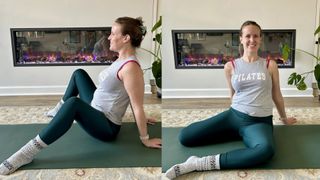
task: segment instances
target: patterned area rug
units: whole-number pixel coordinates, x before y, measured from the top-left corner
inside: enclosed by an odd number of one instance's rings
[[[0,180],[5,179],[13,180],[20,179],[41,179],[45,180],[49,179],[51,180],[55,179],[59,180],[82,179],[119,179],[123,180],[132,179],[143,179],[147,180],[151,179],[161,179],[161,168],[147,167],[142,167],[140,168],[98,168],[76,169],[59,169],[37,170],[19,170],[12,174],[8,176],[0,176]],[[53,107],[37,106],[0,106],[0,124],[19,124],[42,123],[48,123],[51,119],[43,114]],[[145,111],[148,117],[152,117],[160,121],[161,119],[161,105],[157,104],[150,105],[149,104],[144,106]],[[130,122],[134,121],[132,112],[129,107],[123,120],[126,122]]]
[[[237,170],[202,172],[198,172],[192,173],[182,176],[176,179],[186,180],[193,179],[211,179],[232,180],[241,179],[245,180],[260,179],[268,180],[283,179],[320,179],[320,169],[294,169],[290,170]],[[194,122],[202,120],[217,114],[225,110],[226,109],[162,109],[162,127],[179,127],[186,126]],[[286,108],[287,115],[296,117],[298,121],[297,125],[302,124],[320,124],[320,107],[314,108],[310,108],[302,107],[300,108]],[[274,124],[278,125],[283,124],[279,120],[276,109],[274,109]],[[161,178],[166,179],[163,174]]]

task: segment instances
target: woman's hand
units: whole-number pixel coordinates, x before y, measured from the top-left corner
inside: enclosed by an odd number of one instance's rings
[[[154,125],[156,122],[157,121],[153,118],[146,118],[147,120],[147,124]]]
[[[157,138],[151,138],[153,139],[142,140],[142,142],[146,147],[151,148],[156,148],[161,149],[162,145],[161,139]]]
[[[280,118],[280,120],[282,120],[285,125],[291,125],[297,122],[297,119],[293,117],[288,117],[290,118]]]

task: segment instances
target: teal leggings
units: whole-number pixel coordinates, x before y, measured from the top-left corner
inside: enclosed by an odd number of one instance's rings
[[[194,123],[183,129],[180,133],[179,137],[181,144],[191,147],[205,145],[233,140],[242,139],[246,147],[242,149],[238,149],[228,152],[220,154],[220,169],[235,169],[252,167],[270,160],[274,154],[274,146],[273,131],[272,116],[262,117],[253,117],[231,108],[230,109],[206,120]]]
[[[120,129],[120,126],[113,123],[106,117],[104,113],[94,108],[90,105],[96,87],[91,79],[87,73],[83,69],[78,69],[73,73],[65,93],[63,97],[64,103],[58,112],[54,117],[47,127],[42,130],[39,135],[42,140],[48,145],[52,143],[58,139],[68,131],[71,127],[74,121],[74,120],[89,134],[95,138],[104,141],[110,141],[115,139]]]

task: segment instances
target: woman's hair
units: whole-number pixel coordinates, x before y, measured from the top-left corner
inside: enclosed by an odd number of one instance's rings
[[[131,40],[131,45],[134,47],[140,47],[142,40],[146,33],[146,27],[144,26],[143,25],[142,17],[135,18],[127,17],[120,17],[116,19],[115,22],[121,25],[122,33],[124,35],[129,35]]]
[[[258,24],[254,21],[247,20],[249,21],[245,21],[242,25],[240,29],[239,35],[242,36],[242,31],[245,26],[253,25],[254,26],[258,27],[260,31],[260,38],[262,34],[261,32],[262,30],[259,24]]]

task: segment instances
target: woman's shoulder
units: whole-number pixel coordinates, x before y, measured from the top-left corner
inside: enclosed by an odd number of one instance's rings
[[[123,80],[123,77],[126,76],[139,76],[141,74],[142,76],[142,70],[139,63],[135,60],[127,60],[129,61],[125,61],[119,69],[118,72],[118,78],[121,80]]]
[[[231,71],[234,67],[234,62],[232,61],[228,61],[224,66],[224,70],[227,71]]]
[[[120,66],[122,69],[122,67],[128,65],[126,64],[131,64],[131,62],[140,66],[140,62],[138,60],[135,56],[132,56],[122,59],[121,58],[117,59],[114,63],[118,65],[116,66]]]
[[[141,67],[139,61],[136,59],[127,59],[123,61],[121,66],[120,70],[132,72],[133,71],[141,70]]]
[[[225,65],[225,70],[226,68],[229,69],[233,69],[235,67],[236,63],[237,63],[242,59],[240,58],[236,58],[236,59],[228,61]]]
[[[268,65],[268,69],[272,69],[270,70],[274,69],[278,69],[278,65],[276,61],[274,60],[270,60],[266,63],[270,63]]]

